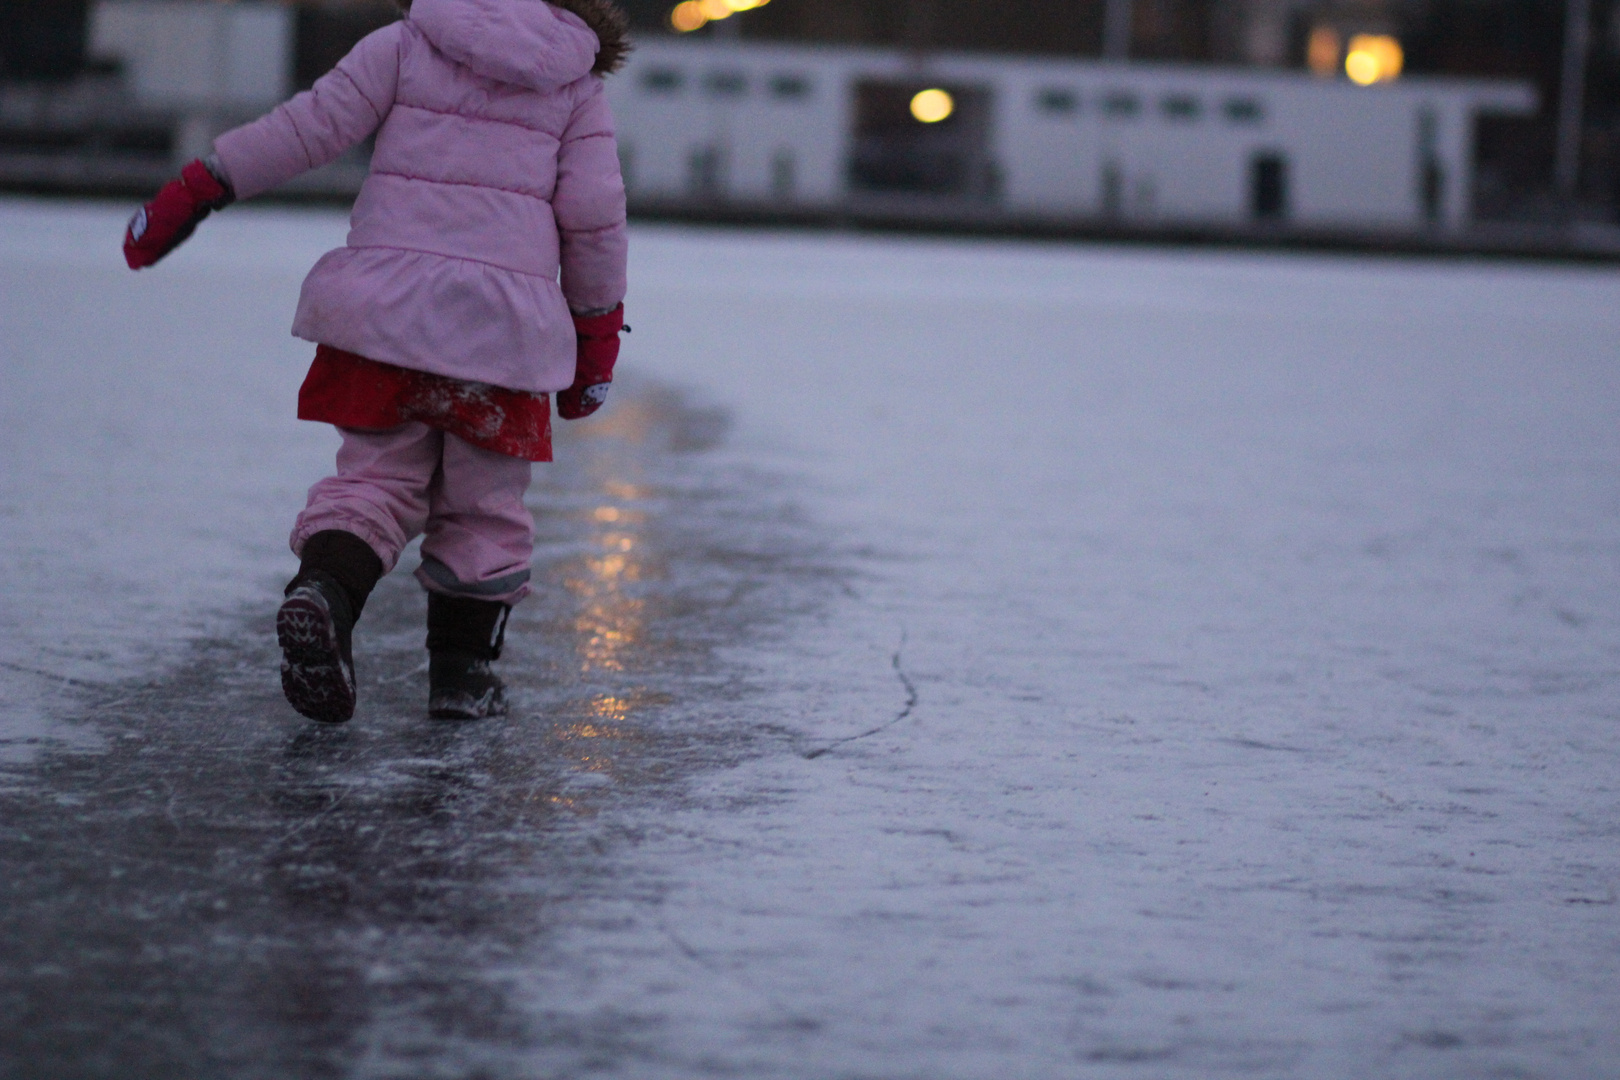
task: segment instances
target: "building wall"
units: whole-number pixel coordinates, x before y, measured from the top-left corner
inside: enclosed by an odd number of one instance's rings
[[[977,209],[1046,217],[1118,218],[1146,223],[1243,223],[1255,217],[1257,172],[1266,160],[1285,188],[1280,218],[1305,226],[1411,228],[1440,223],[1458,227],[1469,221],[1474,121],[1478,115],[1532,113],[1536,95],[1523,84],[1414,78],[1367,89],[1293,73],[1200,67],[951,55],[918,58],[886,50],[645,42],[609,87],[625,150],[632,198],[644,201],[695,200],[831,207],[869,197],[850,182],[856,89],[863,79],[981,90],[990,104],[986,152],[996,177],[982,192],[960,197]]]
[[[93,55],[121,63],[134,95],[146,106],[257,109],[278,103],[290,93],[293,23],[290,8],[267,1],[201,5],[180,0],[104,0],[93,7],[90,31],[90,49]]]
[[[169,111],[174,117],[173,157],[180,163],[208,152],[216,134],[284,100],[291,92],[294,25],[292,8],[270,2],[194,3],[183,0],[100,0],[91,11],[89,45],[92,56],[119,66],[132,101],[141,109]]]

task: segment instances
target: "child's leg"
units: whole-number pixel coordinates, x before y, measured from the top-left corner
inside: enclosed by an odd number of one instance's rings
[[[513,605],[528,594],[534,532],[532,516],[522,500],[531,480],[531,462],[475,447],[454,435],[445,434],[440,469],[429,490],[429,506],[422,549],[423,563],[416,576],[429,592]]]
[[[317,482],[309,491],[306,509],[299,515],[290,539],[294,553],[302,554],[306,542],[317,533],[332,529],[350,533],[367,542],[382,561],[384,574],[393,569],[404,546],[423,530],[429,516],[430,492],[438,468],[445,436],[424,424],[412,422],[384,430],[339,429],[343,440],[337,455],[337,474]]]
[[[418,423],[380,431],[343,429],[337,475],[316,483],[291,535],[292,547],[301,556],[301,569],[289,585],[277,619],[277,635],[283,651],[282,682],[287,700],[303,715],[326,722],[343,722],[353,714],[357,687],[353,672],[351,641],[353,627],[374,584],[397,561],[401,548],[423,527],[443,439],[438,432]]]
[[[489,666],[500,654],[508,612],[527,593],[534,523],[522,500],[532,473],[529,462],[473,447],[453,435],[446,435],[441,466],[430,491],[430,509],[418,578],[429,591],[430,715],[443,719],[475,719],[505,713],[504,687]]]

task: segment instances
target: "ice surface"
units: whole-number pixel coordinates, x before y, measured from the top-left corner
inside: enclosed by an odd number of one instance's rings
[[[255,231],[253,214],[220,218],[165,270],[135,275],[123,267],[118,247],[123,209],[9,201],[0,203],[0,532],[0,563],[8,601],[0,610],[0,661],[8,669],[0,702],[0,756],[18,758],[62,684],[127,677],[147,668],[273,582],[286,565],[286,524],[330,455],[334,440],[314,425],[299,424],[288,409],[308,361],[308,349],[288,337],[286,316],[310,257],[343,240],[343,221],[330,214],[277,214],[275,229]]]
[[[132,276],[115,262],[121,210],[17,201],[0,204],[0,556],[8,586],[0,633],[9,738],[100,736],[94,753],[34,744],[15,781],[36,797],[7,805],[11,909],[5,970],[4,996],[117,1032],[123,1058],[235,1075],[359,1075],[919,1077],[1609,1077],[1620,1056],[1620,387],[1620,272],[1598,268],[637,228],[625,363],[635,377],[537,489],[542,592],[516,621],[519,717],[457,735],[427,732],[413,710],[419,630],[408,584],[390,581],[370,614],[371,704],[341,741],[310,736],[276,710],[270,643],[254,637],[287,569],[284,533],[333,440],[290,414],[308,348],[285,335],[302,270],[343,234],[340,215],[233,208],[158,271]],[[118,1071],[39,1035],[7,1068],[102,1076]],[[139,986],[173,1016],[51,989],[74,976]],[[82,874],[145,852],[128,885],[82,885]],[[188,1058],[156,1037],[175,1018],[214,1057]],[[72,914],[112,941],[93,955],[75,937]],[[56,865],[79,898],[52,916]],[[714,417],[691,403],[725,406],[732,430],[716,448]],[[38,792],[85,808],[45,817]],[[58,721],[102,704],[100,726]]]

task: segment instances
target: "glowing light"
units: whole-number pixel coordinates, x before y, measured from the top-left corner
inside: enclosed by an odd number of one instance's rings
[[[669,21],[672,28],[681,33],[690,33],[700,29],[710,22],[725,19],[736,13],[752,10],[764,6],[770,0],[684,0],[672,9],[669,15]]]
[[[624,577],[631,567],[629,560],[624,555],[612,555],[597,559],[587,559],[586,566],[599,578],[609,582]]]
[[[1366,86],[1385,81],[1391,81],[1399,77],[1404,63],[1404,53],[1396,39],[1388,35],[1359,34],[1351,37],[1344,64],[1346,75],[1358,85]]]
[[[672,28],[681,33],[689,33],[702,28],[709,20],[699,0],[684,0],[671,11],[669,18]]]
[[[910,110],[914,118],[923,123],[937,123],[946,119],[954,112],[954,100],[950,94],[943,89],[931,88],[920,91],[911,99]]]
[[[1334,28],[1326,26],[1318,26],[1313,29],[1308,38],[1306,54],[1307,65],[1317,77],[1332,78],[1339,69],[1342,42],[1339,32]]]

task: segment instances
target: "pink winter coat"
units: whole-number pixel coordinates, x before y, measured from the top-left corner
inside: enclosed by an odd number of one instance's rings
[[[561,390],[574,379],[576,338],[569,311],[610,308],[622,301],[626,287],[625,200],[611,118],[600,78],[590,74],[599,42],[579,17],[537,0],[415,0],[410,17],[366,36],[325,78],[269,114],[218,138],[214,149],[239,198],[251,197],[326,162],[377,131],[371,170],[353,208],[347,246],[324,255],[305,279],[292,331],[296,336],[403,367],[530,392]]]

